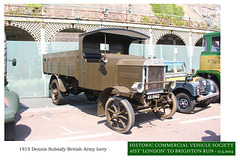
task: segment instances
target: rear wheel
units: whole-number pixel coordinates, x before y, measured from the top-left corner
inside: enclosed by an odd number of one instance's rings
[[[122,97],[114,97],[116,96],[109,98],[107,102],[106,101],[105,111],[106,117],[109,125],[113,130],[118,132],[121,133],[126,133],[131,130],[135,122],[135,118],[134,111],[131,104],[130,104],[128,100]]]
[[[51,91],[51,96],[53,103],[59,105],[64,103],[65,93],[60,91],[59,86],[57,79],[54,79],[51,83],[50,87]]]
[[[93,92],[95,91],[86,91],[85,94],[88,100],[90,101],[94,101],[98,99],[98,96]]]

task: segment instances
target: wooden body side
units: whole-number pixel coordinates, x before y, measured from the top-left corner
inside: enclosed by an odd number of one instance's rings
[[[48,54],[43,55],[43,72],[46,74],[55,74],[64,76],[75,77],[77,80],[79,77],[79,57],[78,50],[76,50],[72,51],[60,52]]]

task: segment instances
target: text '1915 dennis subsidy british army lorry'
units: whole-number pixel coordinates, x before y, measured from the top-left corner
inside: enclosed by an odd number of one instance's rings
[[[132,30],[117,28],[106,28],[84,33],[79,35],[79,50],[47,54],[43,55],[43,73],[51,75],[49,86],[51,91],[51,96],[53,103],[58,104],[64,103],[64,97],[70,93],[75,95],[84,92],[89,100],[98,100],[97,110],[98,116],[106,115],[108,125],[114,130],[120,133],[126,133],[132,128],[135,122],[135,115],[147,111],[153,111],[155,115],[163,119],[172,117],[176,110],[176,98],[170,91],[172,85],[172,81],[165,81],[165,65],[161,60],[155,59],[146,59],[142,56],[137,56],[129,55],[129,47],[132,42],[142,43],[149,38],[147,35]]]

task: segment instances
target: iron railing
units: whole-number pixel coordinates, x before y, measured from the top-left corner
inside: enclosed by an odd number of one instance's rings
[[[59,5],[48,5],[44,4],[37,7],[29,6],[21,4],[22,5],[10,4],[4,4],[4,15],[7,16],[33,17],[40,18],[66,19],[84,20],[116,22],[127,23],[146,24],[157,25],[178,27],[187,28],[201,29],[206,30],[220,30],[220,21],[215,21],[204,19],[196,19],[188,17],[182,17],[170,15],[157,14],[151,13],[146,13],[126,10],[122,10],[101,8],[93,8],[81,6]]]

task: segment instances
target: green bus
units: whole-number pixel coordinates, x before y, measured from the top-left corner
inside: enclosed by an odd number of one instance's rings
[[[221,62],[220,64],[221,58],[220,39],[220,33],[218,30],[217,32],[213,32],[204,34],[204,50],[201,54],[200,59],[200,68],[195,74],[195,76],[199,76],[213,80],[216,84],[220,92],[221,74]]]

